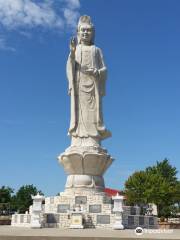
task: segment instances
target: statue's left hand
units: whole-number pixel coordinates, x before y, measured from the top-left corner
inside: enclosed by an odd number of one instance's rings
[[[86,73],[94,76],[95,77],[97,77],[99,73],[97,69],[95,68],[90,68],[86,70]]]

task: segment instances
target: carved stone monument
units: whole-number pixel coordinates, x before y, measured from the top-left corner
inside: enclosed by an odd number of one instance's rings
[[[106,129],[103,120],[102,103],[102,99],[105,94],[105,88],[107,72],[107,69],[105,65],[101,49],[94,45],[95,29],[89,16],[81,16],[77,28],[77,38],[72,38],[70,44],[70,53],[67,62],[67,75],[69,86],[69,90],[68,90],[71,100],[71,114],[70,125],[68,133],[71,138],[71,146],[63,153],[58,157],[59,161],[63,166],[68,175],[65,190],[67,192],[75,193],[77,189],[82,189],[95,192],[102,192],[104,188],[104,182],[103,175],[107,169],[111,164],[113,160],[106,150],[101,147],[101,141],[111,136],[111,132]]]
[[[70,42],[70,51],[67,62],[67,75],[69,86],[68,92],[71,99],[71,108],[70,125],[68,133],[71,139],[71,145],[58,158],[59,163],[62,164],[68,176],[65,187],[65,191],[60,193],[58,196],[46,197],[44,206],[42,206],[43,196],[34,196],[33,204],[30,208],[29,214],[14,214],[12,217],[12,226],[41,227],[68,228],[82,229],[85,228],[108,228],[112,229],[135,228],[141,224],[141,227],[155,227],[157,224],[157,219],[152,216],[144,216],[140,215],[140,207],[123,206],[123,196],[117,196],[113,198],[107,195],[104,190],[105,186],[103,176],[106,171],[113,161],[112,157],[108,153],[101,145],[101,141],[111,136],[110,131],[106,128],[103,120],[102,101],[105,94],[105,90],[107,70],[101,49],[94,45],[95,33],[95,29],[89,16],[82,16],[79,20],[77,28],[77,38],[73,37]]]

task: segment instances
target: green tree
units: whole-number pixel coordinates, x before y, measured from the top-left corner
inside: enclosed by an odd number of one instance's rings
[[[168,183],[172,185],[176,185],[177,183],[177,179],[176,174],[177,176],[177,171],[176,167],[171,166],[171,164],[170,164],[168,159],[165,158],[163,161],[159,162],[157,161],[156,165],[151,167],[146,168],[146,172],[150,172],[150,173],[159,175],[163,177]]]
[[[155,203],[157,206],[159,215],[167,217],[171,215],[174,210],[175,204],[180,204],[180,184],[178,181],[176,176],[177,172],[176,168],[171,166],[168,160],[166,158],[161,162],[157,162],[155,166],[149,167],[142,171],[136,172],[129,177],[125,183],[125,193],[127,197],[127,202],[132,205],[136,204],[140,205],[150,203]]]
[[[157,161],[156,165],[151,167],[146,168],[146,172],[155,175],[161,176],[163,181],[160,185],[158,193],[161,198],[157,203],[156,203],[154,198],[153,201],[157,204],[158,208],[159,215],[167,217],[173,214],[175,208],[174,205],[179,202],[180,202],[179,185],[177,178],[177,169],[170,164],[168,159],[165,158],[163,161],[159,162]]]
[[[14,198],[14,206],[18,211],[20,213],[25,213],[25,211],[28,211],[30,205],[32,205],[32,199],[31,195],[35,195],[39,192],[41,195],[42,193],[42,192],[37,190],[37,188],[35,186],[31,185],[25,185],[21,187],[17,192]]]
[[[0,189],[0,203],[9,203],[11,200],[11,196],[13,192],[14,192],[12,188],[4,186],[3,185]]]
[[[10,204],[12,196],[13,191],[14,192],[12,188],[4,186],[3,185],[0,189],[0,211],[1,215],[4,211],[6,212],[10,210]]]
[[[144,204],[148,203],[147,202],[145,198],[145,193],[144,195],[146,188],[147,176],[145,172],[143,171],[138,171],[140,172],[135,172],[135,173],[131,175],[125,183],[125,194],[127,197],[127,203],[131,205],[136,204],[140,204],[138,205]]]

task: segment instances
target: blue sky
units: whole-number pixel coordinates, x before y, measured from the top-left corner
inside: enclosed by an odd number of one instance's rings
[[[87,14],[91,16],[96,28],[96,37],[95,42],[103,51],[106,64],[108,68],[107,94],[103,101],[104,107],[104,117],[106,125],[112,132],[112,138],[104,141],[103,145],[115,159],[114,162],[105,175],[106,186],[122,190],[124,182],[134,171],[143,169],[165,158],[180,171],[180,43],[180,0],[157,0],[97,0],[68,0],[26,1],[26,6],[24,0],[0,0],[0,155],[1,167],[0,180],[0,185],[9,185],[16,190],[24,184],[33,184],[47,195],[54,195],[63,190],[66,178],[63,168],[58,164],[56,157],[68,147],[70,142],[67,132],[69,125],[70,103],[67,93],[67,83],[65,71],[65,67],[69,49],[69,39],[74,33],[74,27],[79,15]]]

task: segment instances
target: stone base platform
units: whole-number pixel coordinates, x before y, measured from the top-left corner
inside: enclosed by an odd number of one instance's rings
[[[64,192],[60,193],[60,196],[50,197],[46,197],[41,218],[42,220],[42,228],[53,228],[68,229],[74,227],[84,228],[109,229],[113,229],[116,224],[117,217],[117,213],[113,212],[114,206],[113,200],[111,197],[107,196],[105,192],[96,193],[84,190],[84,191],[76,189],[72,195],[72,193]],[[151,216],[140,215],[140,207],[123,206],[122,223],[125,228],[134,229],[137,227],[147,228],[150,229],[157,228],[157,217]],[[14,214],[12,217],[12,221],[11,225],[15,227],[31,227],[32,217],[31,211],[29,214]]]
[[[116,215],[113,211],[113,202],[112,198],[108,196],[103,192],[94,194],[93,192],[79,191],[75,190],[74,194],[69,194],[66,192],[61,193],[60,196],[53,197],[49,197],[45,199],[45,214],[44,227],[50,227],[69,228],[72,220],[71,215],[78,204],[82,212],[83,218],[83,222],[84,228],[101,228],[112,229],[115,222]],[[124,211],[122,217],[122,221],[125,228],[133,229],[139,226],[146,228],[157,228],[157,218],[153,216],[146,216],[140,215],[140,208],[138,207],[123,206]]]
[[[89,191],[76,190],[73,194],[66,192],[61,193],[60,196],[45,198],[45,222],[44,227],[50,227],[69,228],[72,223],[72,214],[78,211],[82,213],[83,219],[83,224],[84,228],[112,228],[112,225],[115,221],[115,214],[112,210],[113,206],[111,197],[109,197],[103,192],[98,193],[94,193]]]
[[[113,202],[112,198],[108,196],[103,192],[95,193],[88,191],[77,190],[73,193],[63,192],[58,196],[53,197],[49,197],[45,199],[45,221],[44,227],[50,227],[69,228],[72,220],[71,216],[77,205],[82,212],[84,228],[101,228],[112,229],[115,223],[116,219],[116,213],[113,212]],[[139,226],[145,228],[157,228],[157,217],[140,215],[140,207],[123,206],[122,222],[125,228],[134,229]]]

